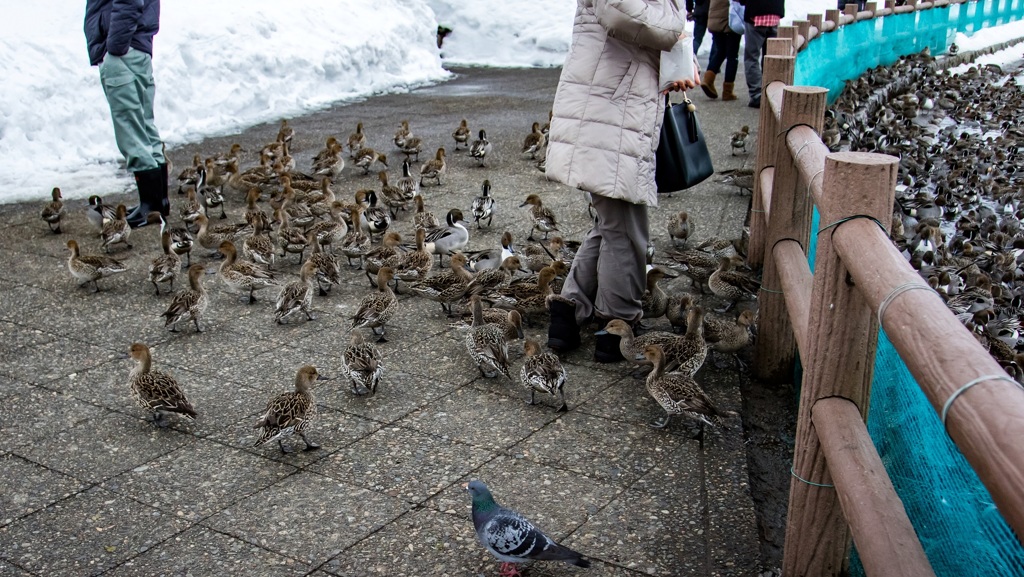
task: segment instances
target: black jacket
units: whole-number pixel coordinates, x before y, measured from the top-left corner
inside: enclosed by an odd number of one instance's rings
[[[87,0],[84,29],[88,47],[90,62],[94,66],[100,64],[107,53],[122,57],[131,47],[152,55],[153,37],[159,29],[160,0]]]
[[[744,16],[744,20],[748,22],[752,22],[756,16],[767,15],[777,15],[781,17],[785,17],[784,4],[784,0],[739,0],[745,7]]]
[[[695,20],[706,20],[708,15],[710,0],[686,0],[686,10],[692,13]]]

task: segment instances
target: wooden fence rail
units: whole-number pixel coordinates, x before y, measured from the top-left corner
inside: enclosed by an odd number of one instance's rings
[[[999,510],[1018,536],[1024,536],[1024,414],[1024,394],[897,251],[889,237],[899,159],[886,155],[863,153],[830,153],[819,137],[825,110],[825,89],[793,86],[794,43],[829,28],[829,21],[814,17],[782,38],[770,40],[764,66],[764,82],[748,263],[763,267],[755,372],[759,378],[780,382],[791,380],[797,351],[804,366],[790,493],[783,575],[840,575],[845,569],[851,534],[868,575],[928,576],[934,574],[865,428],[878,332],[881,325],[936,411],[941,414],[949,433],[992,496]],[[816,205],[820,217],[813,277],[807,262],[812,210]],[[844,21],[832,13],[832,23]]]

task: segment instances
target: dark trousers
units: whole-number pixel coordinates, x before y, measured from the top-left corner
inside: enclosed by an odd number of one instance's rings
[[[738,71],[738,59],[741,36],[728,30],[723,32],[712,32],[713,46],[707,69],[717,75],[724,60],[725,63],[725,82],[734,82]]]

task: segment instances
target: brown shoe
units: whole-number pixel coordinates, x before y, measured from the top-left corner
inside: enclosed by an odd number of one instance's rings
[[[734,93],[734,82],[726,82],[723,84],[722,99],[724,101],[730,101],[737,100],[737,97]]]
[[[708,70],[704,74],[702,80],[701,87],[703,91],[709,98],[714,99],[718,98],[718,94],[714,84],[716,76],[716,73]]]

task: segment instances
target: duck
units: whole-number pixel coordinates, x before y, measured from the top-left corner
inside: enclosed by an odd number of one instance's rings
[[[657,283],[667,276],[665,269],[655,266],[648,271],[646,277],[646,289],[641,299],[642,307],[642,318],[646,319],[651,318],[657,318],[665,315],[667,310],[668,300],[667,295]]]
[[[611,319],[598,334],[612,334],[619,337],[619,350],[623,357],[628,361],[637,365],[642,369],[649,364],[643,356],[643,348],[651,344],[656,344],[662,347],[666,354],[668,370],[676,370],[686,358],[683,337],[672,333],[661,331],[652,331],[636,336],[628,323],[620,319]],[[637,377],[642,376],[642,372],[637,372],[633,375]]]
[[[357,204],[362,207],[359,221],[361,228],[371,236],[375,235],[380,235],[387,231],[391,223],[391,216],[388,210],[381,207],[377,206],[378,198],[376,191],[371,189],[357,191],[355,198]]]
[[[681,211],[671,216],[668,221],[667,229],[671,242],[674,247],[685,247],[688,240],[692,233],[692,228],[687,211]]]
[[[659,345],[650,345],[644,348],[644,357],[654,366],[646,381],[646,387],[649,395],[666,411],[665,418],[654,420],[649,426],[656,428],[666,428],[672,415],[683,415],[700,422],[700,431],[697,436],[703,441],[704,425],[719,426],[725,427],[725,419],[739,416],[735,411],[723,411],[717,408],[712,401],[690,374],[675,372],[666,372],[665,354]]]
[[[756,313],[751,310],[743,310],[736,319],[709,315],[704,318],[704,337],[710,349],[718,353],[732,354],[741,368],[743,364],[736,354],[751,343],[751,330],[756,320]],[[723,368],[722,364],[716,362],[716,367]]]
[[[123,244],[129,249],[133,248],[129,241],[132,229],[128,223],[126,218],[127,212],[126,206],[120,203],[117,207],[114,218],[106,222],[101,233],[103,251],[109,253],[110,245],[119,244]]]
[[[248,292],[248,304],[256,303],[254,293],[259,290],[273,286],[277,286],[273,273],[263,269],[251,262],[237,260],[237,250],[233,242],[226,240],[219,245],[219,250],[225,257],[219,268],[219,274],[222,281],[231,289],[243,293]]]
[[[366,253],[364,261],[364,270],[366,275],[372,286],[375,280],[376,275],[380,268],[388,265],[394,269],[401,265],[402,255],[398,253],[398,248],[401,244],[402,239],[399,233],[391,231],[385,234],[380,245],[371,249]]]
[[[223,167],[233,161],[237,162],[240,158],[240,153],[247,151],[238,143],[233,143],[227,152],[222,152],[211,157],[214,163],[219,167]],[[200,165],[194,157],[193,162],[194,167]]]
[[[267,220],[267,214],[257,204],[260,199],[261,190],[255,187],[250,189],[246,195],[246,209],[243,216],[244,221],[250,226],[255,228],[256,220],[261,219]]]
[[[465,295],[469,283],[472,279],[472,275],[466,268],[466,258],[464,254],[457,252],[451,255],[449,263],[449,270],[426,278],[409,286],[409,290],[417,295],[440,303],[443,310],[451,319],[454,315],[450,306]]]
[[[505,231],[501,237],[499,247],[468,253],[467,254],[467,264],[471,270],[478,273],[485,270],[498,268],[506,259],[514,254],[513,242],[513,238],[510,231]]]
[[[227,177],[225,186],[230,190],[240,193],[244,193],[254,186],[262,188],[276,175],[270,162],[270,157],[264,153],[260,157],[260,165],[249,169],[244,172],[240,172],[238,161],[234,160],[227,163],[224,167]]]
[[[411,283],[417,283],[425,280],[433,264],[433,256],[425,249],[425,230],[419,227],[416,231],[416,246],[415,250],[407,252],[401,255],[399,263],[395,269],[395,275],[398,280]]]
[[[521,152],[523,154],[530,154],[531,159],[536,160],[536,155],[544,146],[545,137],[540,128],[540,123],[534,122],[532,125],[531,132],[524,140]]]
[[[497,268],[488,269],[477,272],[468,285],[466,293],[470,295],[478,295],[509,286],[515,273],[520,270],[522,265],[518,256],[512,255],[504,260]]]
[[[452,136],[455,141],[454,151],[458,151],[460,144],[467,147],[470,134],[470,131],[468,127],[468,123],[466,119],[462,119],[459,125],[452,134]]]
[[[669,296],[665,313],[673,332],[678,333],[686,333],[686,319],[688,308],[693,304],[693,297],[689,294],[684,293],[679,295]]]
[[[306,238],[306,244],[312,248],[312,252],[307,262],[313,262],[315,270],[315,278],[317,283],[318,295],[322,297],[327,295],[333,285],[338,285],[341,283],[340,276],[340,265],[334,255],[324,252],[320,243],[316,241],[314,234],[309,233]]]
[[[378,162],[387,168],[387,160],[386,155],[368,147],[364,147],[357,151],[354,158],[354,165],[364,170],[364,174],[369,174],[374,163]]]
[[[484,166],[484,162],[486,158],[490,153],[492,149],[492,145],[487,138],[485,130],[481,129],[478,134],[478,138],[474,140],[469,149],[470,156],[478,161],[478,166]]]
[[[202,265],[197,264],[190,266],[188,270],[189,288],[177,292],[166,310],[161,316],[165,318],[165,326],[172,332],[178,332],[177,323],[193,321],[197,332],[203,332],[200,326],[200,320],[208,307],[209,299],[202,281],[206,273]]]
[[[194,187],[198,179],[197,169],[205,165],[199,154],[194,154],[192,161],[192,165],[182,169],[176,179],[178,186],[177,192],[180,195],[184,194],[190,187]]]
[[[555,260],[554,256],[548,248],[540,244],[527,244],[517,248],[517,254],[519,254],[525,268],[534,272],[538,272],[545,267],[550,266]]]
[[[409,136],[404,140],[403,144],[399,147],[401,152],[406,156],[405,160],[408,161],[410,157],[415,156],[415,162],[419,162],[418,156],[423,148],[423,143],[421,138],[412,136]]]
[[[435,179],[438,186],[441,186],[441,177],[446,173],[447,165],[445,158],[446,153],[444,147],[440,147],[437,151],[434,159],[429,160],[421,167],[419,180],[419,184],[422,188],[424,179]]]
[[[384,366],[382,354],[372,343],[365,342],[363,336],[357,332],[352,332],[350,343],[342,353],[342,367],[351,382],[353,393],[357,395],[369,394],[371,396],[375,395],[376,389],[384,374]]]
[[[138,406],[150,413],[153,424],[161,428],[165,428],[169,425],[167,414],[175,414],[194,421],[198,415],[185,394],[179,382],[171,375],[152,369],[151,351],[147,345],[136,342],[131,345],[129,351],[130,358],[136,363],[128,375],[129,393]]]
[[[502,330],[495,325],[485,323],[482,314],[483,309],[480,295],[473,295],[470,300],[473,312],[473,322],[469,332],[465,338],[465,345],[471,357],[485,378],[494,378],[500,373],[512,381],[509,365],[507,345]]]
[[[738,300],[755,298],[756,294],[760,287],[760,283],[751,276],[734,270],[736,260],[742,260],[738,257],[720,257],[719,262],[719,267],[709,276],[708,285],[714,295],[729,302],[723,309],[716,309],[716,312],[724,313],[733,307]]]
[[[397,298],[389,284],[394,276],[394,270],[390,267],[384,266],[377,272],[377,291],[365,296],[360,303],[355,314],[351,317],[352,323],[350,330],[368,327],[378,336],[377,342],[387,342],[385,335],[385,325],[394,315],[397,310]]]
[[[490,228],[494,213],[497,207],[494,198],[490,196],[491,184],[489,179],[485,179],[481,186],[481,194],[474,199],[471,206],[471,212],[477,225],[478,230],[482,228],[482,221],[486,218],[488,228]]]
[[[196,237],[200,245],[205,248],[212,250],[215,254],[219,252],[219,248],[224,241],[233,241],[246,225],[240,223],[228,224],[221,224],[214,226],[210,226],[208,219],[205,215],[199,215],[195,221],[199,229]]]
[[[402,176],[395,183],[396,188],[402,192],[403,197],[411,201],[414,197],[419,195],[419,181],[411,175],[411,166],[408,161],[404,161],[402,165]]]
[[[343,216],[344,211],[346,208],[345,204],[339,201],[333,201],[331,205],[329,213],[330,217],[329,220],[316,222],[306,230],[306,233],[313,233],[318,243],[322,245],[331,245],[331,247],[343,245],[350,231],[349,227]]]
[[[298,312],[304,313],[307,319],[311,321],[316,319],[311,310],[314,276],[316,272],[317,266],[311,259],[305,262],[300,269],[300,279],[284,286],[278,295],[275,306],[275,323],[284,325],[284,320],[291,315]]]
[[[152,259],[149,268],[149,278],[155,289],[156,296],[160,295],[159,283],[169,283],[169,292],[173,290],[174,282],[181,267],[181,258],[171,250],[171,237],[170,232],[165,230],[161,234],[161,246],[164,254]],[[148,219],[151,225],[160,220],[160,212],[149,213]]]
[[[440,228],[440,222],[434,214],[425,210],[424,201],[422,195],[417,194],[414,198],[414,202],[416,209],[414,216],[414,227],[429,230]]]
[[[289,125],[287,119],[282,119],[277,137],[277,141],[285,143],[289,143],[293,140],[295,131],[294,128]]]
[[[226,219],[226,213],[224,207],[224,198],[222,188],[207,183],[207,169],[202,167],[198,169],[198,177],[196,186],[197,194],[203,208],[205,216],[209,217],[210,209],[215,208],[220,208],[220,219]],[[251,185],[246,192],[253,187]]]
[[[202,206],[198,200],[195,187],[190,187],[185,191],[186,198],[178,207],[180,218],[186,226],[193,224],[198,216],[202,213]]]
[[[357,152],[365,147],[367,140],[363,130],[363,122],[358,122],[354,133],[350,134],[347,141],[347,146],[349,150],[349,154],[351,158],[355,158]]]
[[[305,249],[309,246],[307,238],[307,233],[300,228],[291,226],[289,214],[280,208],[274,209],[274,221],[278,223],[277,238],[279,246],[284,253],[299,254],[299,262],[303,262]],[[312,236],[315,241],[316,235],[314,231]]]
[[[77,240],[67,240],[66,246],[70,251],[68,262],[69,273],[78,281],[79,287],[92,282],[96,293],[100,290],[96,281],[102,278],[125,272],[128,268],[121,262],[104,255],[81,255]]]
[[[258,447],[277,439],[281,453],[287,454],[293,451],[284,446],[283,439],[294,434],[298,434],[305,444],[305,451],[318,450],[320,445],[310,441],[306,434],[311,424],[317,416],[317,408],[312,389],[315,382],[319,380],[327,380],[311,364],[299,368],[296,374],[293,392],[284,393],[271,398],[253,428],[259,430],[253,447]]]
[[[408,211],[409,205],[413,199],[413,194],[408,194],[402,189],[397,186],[389,184],[389,179],[386,171],[378,171],[378,177],[381,183],[381,198],[383,202],[388,208],[392,219],[397,218],[398,211]],[[404,162],[402,167],[407,167],[408,163]]]
[[[743,125],[738,131],[733,133],[730,139],[731,152],[734,156],[739,153],[747,153],[747,142],[750,132],[750,127],[747,125]]]
[[[328,175],[335,179],[341,173],[345,165],[345,159],[342,155],[343,150],[343,146],[333,135],[326,139],[325,146],[312,158],[311,167],[314,174],[323,175]]]
[[[548,242],[547,251],[555,260],[560,260],[571,264],[575,258],[576,254],[582,244],[577,241],[566,241],[560,234],[552,237]]]
[[[568,407],[565,397],[564,387],[566,380],[566,371],[556,354],[549,352],[541,352],[541,346],[534,338],[527,338],[524,343],[524,350],[526,357],[520,371],[520,381],[530,392],[529,405],[535,404],[535,392],[540,392],[560,397],[561,405],[556,409],[555,413],[568,411]]]
[[[352,258],[359,258],[358,269],[362,269],[365,256],[369,250],[371,243],[370,236],[364,232],[361,227],[354,225],[341,241],[341,248],[342,252],[348,259],[350,267],[352,264]],[[357,223],[361,222],[363,207],[357,206],[352,209],[351,216],[353,223]]]
[[[243,256],[248,259],[260,265],[265,266],[268,270],[272,270],[274,265],[277,252],[277,248],[269,233],[270,231],[266,216],[257,216],[254,223],[254,230],[253,234],[244,240],[242,246]]]
[[[536,194],[529,194],[520,207],[530,206],[530,213],[533,223],[528,240],[535,240],[532,233],[536,230],[544,233],[544,240],[547,240],[548,234],[559,230],[557,227],[557,220],[554,213],[548,208],[544,207],[540,196]]]
[[[547,310],[546,298],[553,293],[551,283],[556,275],[555,270],[550,267],[546,267],[540,271],[536,284],[518,283],[494,290],[484,295],[484,299],[488,301],[492,307],[506,309],[516,308],[524,316],[544,314]]]
[[[186,256],[186,267],[191,265],[190,256],[194,241],[192,234],[188,231],[186,227],[182,226],[172,228],[162,214],[155,212],[155,217],[160,221],[160,233],[168,232],[170,236],[170,245],[171,251],[179,257]],[[148,216],[152,217],[154,213],[152,213]]]
[[[103,227],[108,221],[112,220],[117,216],[114,207],[104,205],[101,196],[93,195],[88,198],[88,205],[86,209],[86,218],[95,231],[97,235],[101,234]]]
[[[426,231],[425,248],[428,252],[439,256],[439,264],[443,265],[443,258],[463,249],[469,242],[469,232],[462,223],[464,217],[460,209],[451,209],[446,216],[446,225]]]
[[[61,233],[61,220],[65,212],[61,191],[59,187],[54,187],[51,192],[51,201],[45,204],[41,211],[41,217],[48,225],[51,231],[55,234]]]
[[[401,148],[405,145],[405,140],[413,135],[410,129],[408,120],[402,120],[399,127],[394,136],[393,141],[396,147]]]

